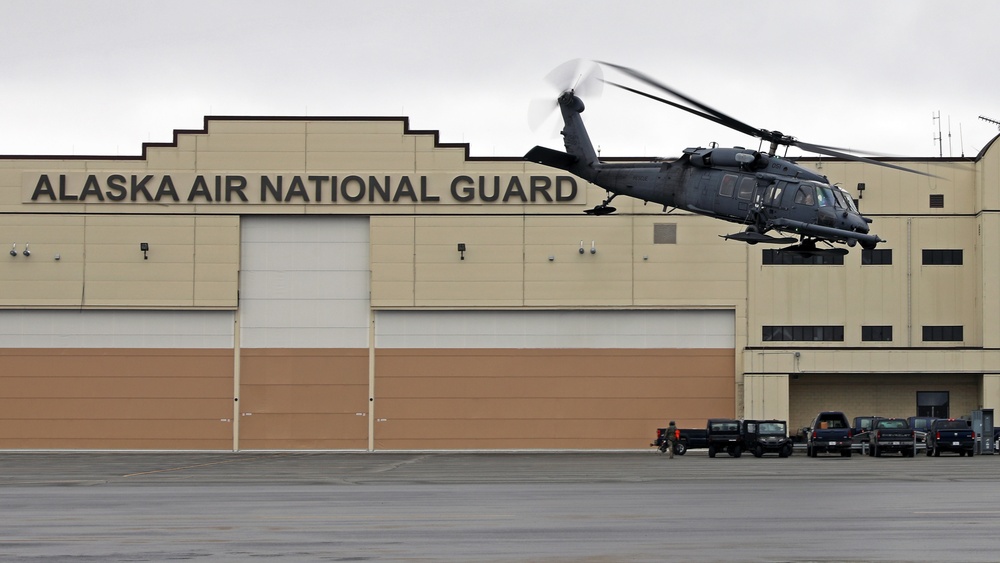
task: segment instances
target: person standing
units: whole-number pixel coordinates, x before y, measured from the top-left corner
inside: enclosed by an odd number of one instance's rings
[[[675,444],[679,441],[680,435],[679,429],[675,426],[675,421],[670,421],[669,425],[667,429],[665,438],[667,441],[667,449],[671,460],[674,456],[674,450]]]

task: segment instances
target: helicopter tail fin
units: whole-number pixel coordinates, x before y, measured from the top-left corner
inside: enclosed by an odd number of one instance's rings
[[[525,160],[568,171],[583,178],[591,177],[600,163],[595,150],[584,125],[581,114],[584,109],[584,103],[569,90],[560,96],[558,100],[564,123],[562,134],[565,142],[566,152],[559,151],[539,146],[534,147],[524,156]]]
[[[560,108],[564,121],[564,127],[562,131],[567,152],[578,159],[580,165],[587,167],[593,167],[599,164],[599,159],[585,127],[581,115],[585,108],[584,104],[580,98],[574,95],[572,91],[567,91],[560,96],[558,100]]]

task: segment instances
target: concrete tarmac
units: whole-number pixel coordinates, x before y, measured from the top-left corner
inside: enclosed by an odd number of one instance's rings
[[[564,453],[0,453],[0,560],[20,562],[91,561],[363,561],[386,562],[467,561],[499,562],[738,561],[1000,561],[1000,456],[918,458],[820,457],[710,458],[699,450],[670,459],[652,449],[640,452]]]

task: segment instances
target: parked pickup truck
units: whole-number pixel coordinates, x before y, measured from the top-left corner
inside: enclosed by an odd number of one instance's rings
[[[776,453],[783,458],[790,456],[793,450],[792,442],[787,433],[787,422],[782,420],[744,420],[742,424],[742,448],[753,453],[755,457],[760,458],[766,453]]]
[[[738,458],[742,453],[742,446],[741,425],[740,421],[731,419],[708,419],[706,428],[708,443],[708,456],[714,458],[717,452],[722,451],[726,451],[730,456]]]
[[[838,453],[844,457],[851,457],[852,451],[852,431],[847,417],[841,412],[825,411],[819,413],[814,420],[808,435],[807,444],[807,452],[810,457],[817,457],[819,452]]]
[[[975,433],[971,428],[968,420],[938,419],[933,422],[927,433],[926,440],[927,447],[926,456],[939,456],[941,452],[955,452],[962,456],[974,456]]]
[[[884,453],[893,452],[898,452],[904,457],[913,457],[915,450],[915,433],[905,418],[880,418],[875,421],[869,435],[869,448],[868,452],[870,456],[879,457]]]
[[[680,429],[680,441],[676,442],[674,448],[675,455],[684,455],[688,449],[703,449],[708,447],[707,433],[707,429]],[[667,445],[666,436],[666,428],[658,428],[655,441],[649,445],[659,448],[661,452],[666,452]]]
[[[926,443],[926,436],[929,431],[931,424],[937,419],[936,417],[918,416],[908,417],[907,420],[911,427],[915,432],[915,437],[918,450],[924,447]]]

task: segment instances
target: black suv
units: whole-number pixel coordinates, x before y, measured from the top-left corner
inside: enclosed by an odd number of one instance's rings
[[[732,457],[740,457],[742,453],[741,434],[741,426],[740,421],[732,419],[708,419],[707,424],[708,456],[714,458],[717,452],[725,450]]]

